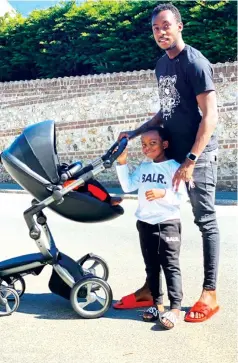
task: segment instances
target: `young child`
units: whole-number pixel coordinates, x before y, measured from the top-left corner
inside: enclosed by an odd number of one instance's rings
[[[181,240],[180,207],[182,196],[185,192],[185,186],[182,182],[178,192],[174,191],[172,185],[172,179],[179,165],[176,161],[167,159],[165,151],[168,146],[168,142],[165,135],[164,129],[159,127],[152,127],[141,136],[142,152],[152,161],[143,163],[130,175],[127,163],[127,150],[124,151],[117,160],[120,165],[116,166],[117,174],[121,185],[124,192],[130,192],[138,189],[138,200],[139,204],[136,213],[138,229],[142,252],[146,268],[147,279],[153,300],[154,305],[143,312],[143,321],[155,321],[159,319],[160,324],[166,329],[170,329],[174,327],[178,319],[181,308],[181,303],[183,295],[181,273],[179,263],[179,259]],[[170,303],[170,311],[164,313],[161,282],[159,278],[161,266],[164,271]]]

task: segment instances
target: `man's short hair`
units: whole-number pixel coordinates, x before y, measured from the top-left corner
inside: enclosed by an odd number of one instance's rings
[[[173,4],[169,3],[163,3],[165,4],[161,4],[154,8],[153,12],[152,13],[152,18],[153,18],[159,14],[161,12],[166,10],[170,10],[174,15],[175,18],[178,23],[181,22],[182,22],[181,15],[179,11]]]

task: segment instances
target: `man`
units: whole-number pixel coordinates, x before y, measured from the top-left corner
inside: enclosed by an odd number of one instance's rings
[[[173,184],[176,191],[181,181],[187,182],[189,198],[191,202],[196,224],[202,233],[204,258],[204,280],[202,292],[199,299],[185,316],[185,321],[194,322],[203,322],[219,310],[216,297],[216,288],[219,252],[219,234],[214,205],[217,174],[217,141],[214,132],[218,118],[215,88],[213,82],[211,65],[207,59],[197,50],[184,43],[182,36],[183,25],[178,9],[171,4],[161,4],[154,9],[152,15],[152,27],[154,38],[158,46],[166,52],[158,61],[156,67],[156,75],[158,82],[161,109],[153,118],[136,130],[121,133],[119,139],[126,135],[129,139],[138,136],[149,127],[156,125],[163,125],[169,136],[170,150],[170,157],[182,164],[174,176]],[[127,308],[139,306],[148,306],[151,302],[151,296],[147,283],[133,294],[132,293],[113,306],[117,308]],[[194,187],[189,187],[193,179]]]

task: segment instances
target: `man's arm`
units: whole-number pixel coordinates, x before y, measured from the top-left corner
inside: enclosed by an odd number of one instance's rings
[[[122,139],[123,137],[127,137],[131,139],[132,139],[140,135],[146,131],[149,128],[153,126],[159,126],[162,124],[162,120],[160,112],[160,110],[153,118],[146,122],[138,128],[136,130],[130,131],[125,131],[121,132],[118,138],[118,140]]]
[[[209,141],[214,131],[218,121],[218,115],[217,106],[216,95],[215,91],[209,91],[199,94],[197,98],[198,105],[202,112],[202,119],[200,123],[194,144],[190,152],[198,156],[202,153]],[[175,174],[173,180],[173,184],[177,191],[181,180],[187,182],[191,180],[195,165],[196,163],[188,159],[187,158],[183,164],[180,167]]]
[[[203,151],[208,143],[216,127],[218,120],[218,115],[217,106],[216,95],[215,91],[206,92],[201,94],[197,96],[198,105],[202,112],[202,117],[196,137],[195,142],[190,152],[194,154],[199,157]]]

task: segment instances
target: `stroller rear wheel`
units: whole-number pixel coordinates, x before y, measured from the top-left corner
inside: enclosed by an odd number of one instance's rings
[[[20,301],[18,293],[13,289],[8,287],[3,287],[1,284],[0,289],[0,316],[7,316],[12,314],[12,313],[18,309]]]
[[[70,300],[73,308],[81,317],[90,319],[95,318],[99,318],[108,310],[111,305],[112,301],[112,292],[110,287],[107,282],[99,278],[95,277],[88,277],[90,278],[85,278],[75,283],[71,291],[70,296]]]
[[[8,287],[14,289],[18,294],[20,298],[24,293],[26,288],[26,286],[24,278],[19,275],[20,276],[14,277],[8,277],[4,278],[4,279],[1,285],[2,286]],[[12,298],[14,301],[14,298],[15,297],[12,296],[8,297],[9,302]]]
[[[109,276],[109,268],[105,260],[102,258],[98,256],[90,253],[86,259],[83,257],[77,261],[83,268],[86,273],[88,272],[96,277],[98,277],[104,280],[105,281],[107,281]]]

